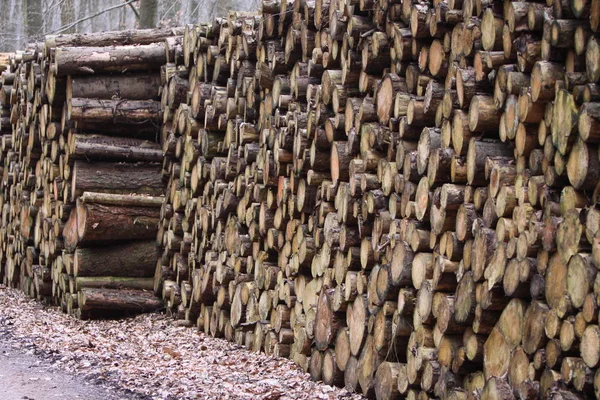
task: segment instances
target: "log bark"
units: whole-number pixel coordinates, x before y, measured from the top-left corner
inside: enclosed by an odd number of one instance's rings
[[[109,247],[87,248],[77,248],[74,253],[73,260],[73,272],[76,277],[107,277],[148,278],[154,275],[155,268],[159,253],[158,249],[153,241],[142,241],[121,245],[114,245]]]
[[[151,293],[142,291],[86,288],[79,292],[79,304],[82,312],[89,311],[98,311],[107,312],[112,311],[137,313],[146,312],[153,312],[163,307],[163,301],[157,298]]]
[[[159,210],[155,208],[110,206],[96,203],[87,203],[79,202],[69,218],[72,222],[66,224],[63,234],[65,238],[65,247],[72,251],[75,247],[102,244],[125,240],[138,240],[154,238],[158,229]]]
[[[166,63],[165,43],[153,43],[154,44],[98,47],[64,47],[55,49],[55,62],[52,67],[56,76],[64,76],[72,74],[88,75],[114,72],[118,73],[146,70],[157,70]]]
[[[85,135],[75,134],[70,137],[68,152],[70,158],[77,159],[91,160],[114,161],[139,162],[139,161],[150,162],[155,162],[162,161],[163,157],[163,152],[159,145],[146,140],[127,138],[122,138],[99,135]]]
[[[80,161],[76,161],[72,170],[71,189],[71,201],[73,201],[79,196],[88,191],[118,194],[130,194],[132,193],[158,196],[164,193],[164,187],[160,173],[160,169],[157,165],[147,164],[89,163]]]
[[[70,75],[67,77],[66,92],[66,98],[69,100],[73,98],[87,98],[104,99],[108,100],[116,98],[126,100],[147,100],[156,98],[159,93],[159,88],[161,84],[159,75],[155,74],[147,74],[136,73],[132,74],[95,76],[82,76]]]

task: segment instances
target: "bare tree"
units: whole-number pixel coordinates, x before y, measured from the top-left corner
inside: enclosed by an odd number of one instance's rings
[[[42,16],[42,9],[41,0],[26,0],[26,32],[28,37],[33,39],[41,34],[43,21]]]
[[[153,28],[159,26],[180,26],[184,24],[206,22],[219,15],[226,15],[229,10],[257,10],[259,0],[0,0],[0,52],[24,49],[27,43],[42,39],[45,35],[63,33],[87,33],[108,30],[143,28]]]
[[[73,0],[63,0],[60,8],[61,10],[61,25],[66,26],[72,24],[75,19],[75,15],[74,2]],[[71,27],[64,31],[64,33],[73,33],[76,31],[75,26],[71,26]]]
[[[139,28],[154,28],[156,24],[156,17],[158,5],[158,0],[140,0],[140,13]]]

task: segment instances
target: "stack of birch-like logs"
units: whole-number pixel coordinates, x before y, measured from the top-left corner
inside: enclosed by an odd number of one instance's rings
[[[47,299],[61,305],[65,311],[83,318],[153,310],[163,305],[152,293],[154,268],[159,254],[154,239],[156,234],[165,185],[161,178],[162,151],[158,142],[162,115],[158,99],[161,82],[160,67],[168,61],[167,38],[181,38],[182,29],[166,30],[160,29],[79,35],[47,36],[45,41],[13,57],[10,68],[2,74],[2,106],[11,106],[8,135],[3,136],[2,147],[4,160],[2,246],[5,269],[4,282],[10,285],[18,285],[29,295]]]
[[[380,398],[441,399],[540,398],[581,399],[600,396],[600,336],[598,303],[600,294],[600,212],[595,205],[600,197],[598,147],[600,140],[600,48],[595,31],[600,28],[600,1],[511,2],[467,0],[425,1],[264,0],[260,14],[233,13],[208,27],[186,26],[180,58],[165,66],[169,78],[163,89],[163,174],[169,179],[157,239],[164,249],[156,267],[155,288],[183,325],[195,326],[214,336],[227,338],[255,350],[291,358],[317,379]]]

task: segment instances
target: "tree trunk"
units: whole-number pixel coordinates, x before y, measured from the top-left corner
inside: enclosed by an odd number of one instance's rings
[[[28,38],[33,40],[41,35],[43,21],[42,16],[42,4],[41,0],[26,0],[26,12],[27,18],[26,33]],[[11,12],[7,10],[8,14]]]
[[[150,28],[154,28],[156,25],[156,17],[158,5],[158,0],[141,0],[140,5],[139,12],[140,10],[139,28],[143,29]]]

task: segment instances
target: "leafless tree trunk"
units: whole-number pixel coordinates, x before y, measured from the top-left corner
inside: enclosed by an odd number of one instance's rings
[[[72,0],[64,0],[61,7],[61,24],[64,26],[70,24],[75,20],[75,16],[74,1]],[[64,33],[74,33],[76,30],[74,26],[64,31]]]
[[[42,9],[41,0],[26,0],[26,21],[27,25],[26,29],[27,35],[30,39],[34,39],[37,35],[41,33],[42,23]]]
[[[143,29],[144,28],[151,28],[155,27],[156,21],[156,17],[158,2],[158,0],[141,0],[140,5],[140,14],[139,27]]]

